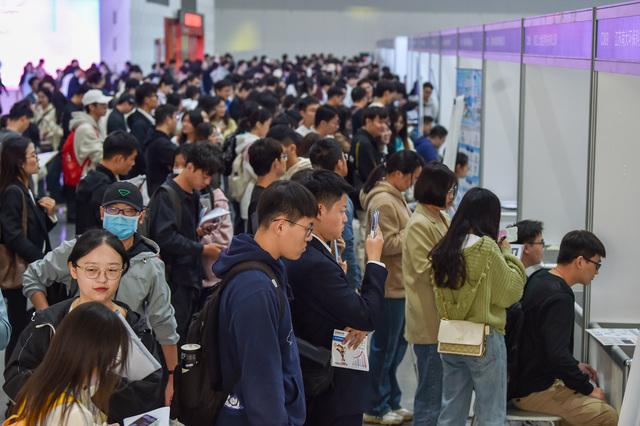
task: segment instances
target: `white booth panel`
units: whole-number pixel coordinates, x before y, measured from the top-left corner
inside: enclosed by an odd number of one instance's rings
[[[420,78],[423,83],[429,81],[430,58],[431,54],[427,52],[420,52],[419,61]]]
[[[591,287],[591,321],[611,322],[640,323],[640,310],[638,306],[638,262],[637,247],[640,234],[638,184],[640,180],[640,145],[637,141],[640,134],[640,121],[637,114],[640,109],[640,76],[602,73],[598,74],[596,149],[593,230],[606,246],[607,255],[604,264]]]
[[[409,51],[408,56],[407,82],[406,84],[407,94],[411,93],[418,79],[419,73],[419,62],[420,52],[414,51]]]
[[[548,243],[559,244],[565,233],[577,229],[584,229],[586,220],[586,204],[590,82],[590,71],[532,65],[526,65],[524,116],[524,136],[521,204],[520,208],[522,219],[542,220],[544,224],[544,236]],[[517,179],[517,176],[505,176],[505,179]]]
[[[428,79],[424,81],[429,81],[433,84],[435,91],[436,99],[439,99],[440,87],[441,80],[440,77],[440,69],[441,55],[434,53],[430,53],[430,63]]]
[[[484,117],[481,177],[481,185],[491,190],[503,201],[517,201],[517,196],[519,117],[520,82],[520,64],[512,62],[486,61],[483,75],[485,91],[484,96],[485,106],[483,112]]]
[[[405,81],[407,74],[408,43],[408,36],[397,36],[395,38],[394,61],[391,67],[393,73],[399,76],[401,82]]]
[[[459,57],[458,60],[458,68],[465,69],[482,69],[482,59],[478,58],[463,57]]]
[[[453,101],[456,95],[457,65],[458,56],[441,56],[440,60],[441,64],[441,79],[439,104],[440,108],[439,115],[439,124],[443,125],[448,129],[451,123],[451,115],[453,107]]]

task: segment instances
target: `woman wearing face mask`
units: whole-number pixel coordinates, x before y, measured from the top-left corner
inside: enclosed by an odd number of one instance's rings
[[[100,212],[104,228],[118,237],[124,246],[130,258],[130,268],[122,278],[114,300],[123,302],[136,312],[146,316],[158,342],[161,346],[168,371],[173,371],[177,363],[177,344],[179,337],[176,331],[175,313],[170,301],[171,294],[165,279],[165,265],[159,258],[159,247],[155,242],[142,236],[135,231],[145,218],[145,213],[142,209],[143,201],[142,194],[136,186],[128,182],[117,182],[108,186],[103,197]],[[29,297],[36,309],[43,310],[49,307],[46,296],[48,287],[58,282],[66,287],[65,292],[72,295],[77,293],[77,286],[67,265],[67,260],[77,242],[77,238],[65,241],[42,259],[29,265],[23,279],[24,294]],[[173,375],[168,375],[164,398],[165,404],[169,404],[173,391]]]
[[[22,422],[37,426],[56,425],[93,426],[106,424],[110,398],[119,382],[118,374],[127,361],[129,350],[128,332],[119,318],[101,303],[89,302],[78,307],[68,314],[61,323],[42,362],[27,381],[16,397],[13,409],[16,413],[6,421],[9,425]]]
[[[378,210],[380,214],[379,225],[384,238],[381,261],[387,266],[388,274],[385,284],[385,296],[382,315],[376,326],[376,330],[371,339],[370,361],[371,401],[371,408],[364,416],[364,421],[376,423],[409,421],[413,414],[400,406],[401,392],[396,376],[396,371],[406,352],[407,343],[403,336],[405,321],[405,293],[402,272],[402,244],[404,237],[404,231],[412,213],[405,200],[403,193],[412,186],[421,172],[425,161],[414,151],[404,150],[394,154],[384,163],[379,165],[373,170],[365,183],[360,195],[360,201],[367,214],[367,229],[371,229],[371,220],[374,210]]]
[[[92,229],[79,237],[68,258],[67,266],[71,275],[77,282],[79,296],[59,303],[36,313],[28,326],[21,335],[18,344],[18,350],[14,351],[5,371],[5,383],[3,388],[13,401],[30,375],[42,362],[51,344],[51,340],[61,321],[74,309],[88,302],[98,302],[112,311],[121,314],[149,352],[157,358],[155,339],[148,328],[145,319],[124,303],[112,300],[119,286],[121,276],[127,272],[130,265],[129,256],[122,242],[106,229]],[[160,398],[162,371],[159,369],[141,380],[130,382],[123,377],[118,385],[119,391],[109,399],[109,417],[111,421],[121,421],[127,417],[160,407]]]

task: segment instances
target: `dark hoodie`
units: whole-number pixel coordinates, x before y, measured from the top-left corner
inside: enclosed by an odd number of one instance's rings
[[[280,317],[280,302],[277,289],[264,273],[256,271],[248,271],[240,274],[230,281],[221,298],[219,330],[221,364],[224,383],[226,387],[236,374],[241,371],[240,380],[232,389],[216,425],[302,425],[305,419],[305,407],[302,375],[300,367],[298,350],[293,331],[288,297],[285,297],[284,313]],[[291,295],[283,263],[275,259],[258,245],[250,235],[242,234],[233,238],[230,247],[222,253],[213,267],[214,274],[222,279],[234,265],[249,260],[265,262],[273,271],[287,296]]]
[[[5,383],[3,388],[7,395],[13,400],[32,373],[40,364],[44,358],[56,329],[62,320],[69,312],[71,305],[77,298],[73,298],[50,307],[41,311],[36,311],[31,321],[22,333],[4,372]],[[121,384],[127,387],[111,396],[109,407],[109,422],[122,422],[124,418],[158,408],[161,394],[165,390],[161,384],[163,370],[159,369],[140,381],[128,382],[124,378]],[[144,319],[122,302],[114,301],[120,306],[127,310],[126,320],[141,341],[156,359],[160,362],[154,338]]]
[[[104,194],[109,185],[118,181],[117,176],[110,170],[101,164],[98,164],[95,170],[91,170],[79,181],[76,191],[76,235],[80,235],[92,228],[98,228],[102,227],[102,221],[100,217],[100,209]]]
[[[161,131],[156,129],[144,143],[144,149],[146,165],[148,193],[151,196],[159,186],[163,184],[168,176],[173,170],[174,158],[174,153],[177,145],[173,144],[167,134]]]

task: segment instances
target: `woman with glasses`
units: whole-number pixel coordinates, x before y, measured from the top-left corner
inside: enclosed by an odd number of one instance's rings
[[[19,256],[28,264],[42,258],[51,248],[48,233],[55,225],[57,220],[54,213],[55,201],[48,197],[36,199],[29,188],[31,175],[37,175],[40,168],[34,144],[24,137],[15,137],[4,141],[0,155],[0,231],[2,244]],[[18,337],[29,321],[26,309],[26,298],[22,293],[21,287],[3,290],[3,294],[7,301],[8,318],[12,328],[11,338],[5,353],[5,365],[15,347]]]
[[[34,371],[43,361],[60,322],[77,307],[89,302],[97,302],[122,316],[149,352],[157,359],[156,342],[148,327],[144,318],[132,310],[128,305],[111,299],[118,289],[121,277],[130,268],[129,257],[122,242],[114,235],[104,229],[95,229],[86,232],[78,239],[68,259],[68,267],[78,286],[78,296],[37,312],[20,337],[17,350],[13,354],[4,372],[5,382],[3,388],[9,397],[13,400]],[[162,373],[159,369],[141,380],[130,382],[125,378],[121,378],[117,388],[121,389],[110,398],[109,409],[110,421],[121,422],[124,418],[160,407],[159,393],[162,389],[161,382]]]
[[[396,371],[406,352],[407,343],[404,337],[405,319],[405,292],[402,271],[402,245],[405,234],[405,228],[412,214],[402,193],[412,187],[422,170],[424,162],[417,152],[404,150],[394,154],[384,163],[373,169],[360,194],[360,201],[367,214],[367,228],[371,229],[371,220],[374,210],[378,210],[380,214],[379,225],[385,241],[382,251],[381,262],[387,266],[388,274],[385,284],[385,298],[383,304],[383,314],[377,323],[375,332],[372,336],[370,355],[371,409],[363,416],[366,422],[383,423],[409,421],[413,413],[401,407],[401,392],[396,375]]]
[[[438,425],[455,425],[464,424],[467,418],[474,389],[476,397],[476,415],[481,425],[504,425],[506,418],[506,387],[507,383],[505,334],[506,308],[521,299],[526,278],[524,267],[519,259],[511,254],[509,243],[503,238],[497,241],[501,210],[499,198],[487,189],[473,188],[465,194],[446,234],[431,252],[432,269],[431,278],[439,317],[451,320],[463,320],[488,326],[484,356],[478,357],[448,354],[441,354],[443,369],[442,407],[438,421]]]
[[[429,255],[431,251],[447,232],[451,219],[445,212],[455,197],[457,189],[457,180],[455,174],[444,164],[437,162],[428,162],[416,181],[414,192],[417,205],[405,229],[405,234],[402,246],[402,269],[406,295],[406,323],[405,338],[412,344],[416,356],[418,373],[418,383],[414,400],[414,417],[413,421],[415,425],[436,425],[440,411],[442,394],[442,365],[440,356],[437,352],[437,337],[440,319],[437,313],[433,291],[430,280],[431,262]]]

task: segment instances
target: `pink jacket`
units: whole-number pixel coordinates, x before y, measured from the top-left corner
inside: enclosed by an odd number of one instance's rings
[[[233,228],[230,215],[226,215],[221,218],[218,226],[213,227],[210,235],[203,236],[200,241],[202,244],[215,243],[221,244],[228,247],[233,237]],[[203,280],[203,287],[210,287],[220,281],[212,272],[212,266],[217,260],[217,258],[213,258],[203,255],[203,263],[208,278]],[[219,207],[229,211],[229,205],[228,200],[223,192],[219,189],[215,189],[213,192],[214,197],[213,208]]]

